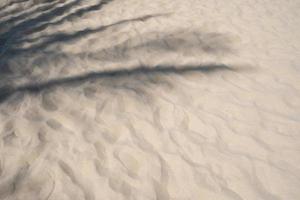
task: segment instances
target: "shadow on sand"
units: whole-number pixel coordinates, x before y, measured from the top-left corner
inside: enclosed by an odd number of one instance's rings
[[[8,98],[15,93],[20,92],[38,93],[44,90],[49,89],[60,86],[71,86],[75,84],[91,81],[98,79],[120,79],[128,77],[132,78],[136,78],[143,75],[152,76],[159,74],[160,75],[166,75],[175,74],[184,75],[190,73],[203,73],[207,74],[220,71],[236,71],[236,69],[229,67],[225,65],[212,64],[210,65],[194,65],[174,67],[175,66],[162,65],[151,67],[140,66],[135,68],[129,69],[121,69],[104,71],[87,73],[82,75],[75,76],[56,79],[51,80],[43,82],[34,83],[26,84],[21,86],[0,88],[0,102],[2,102]]]
[[[149,14],[137,17],[127,19],[123,19],[107,25],[103,25],[95,28],[86,28],[73,32],[59,32],[48,34],[39,34],[39,36],[34,36],[35,33],[40,33],[49,27],[61,25],[66,22],[72,22],[83,17],[92,12],[99,11],[106,5],[114,1],[112,0],[100,0],[96,3],[88,6],[82,7],[82,0],[71,0],[66,2],[65,0],[45,0],[40,2],[34,7],[16,16],[12,15],[5,20],[0,20],[0,27],[3,27],[0,31],[0,73],[9,61],[22,55],[27,55],[32,56],[33,53],[42,51],[46,51],[49,47],[58,43],[66,43],[77,39],[81,39],[93,34],[103,31],[114,26],[140,21],[145,21],[152,18],[166,16],[170,14]],[[14,4],[19,2],[21,1],[14,1]],[[25,43],[27,47],[23,47]]]
[[[152,18],[158,17],[169,16],[171,13],[161,14],[150,14],[138,17],[127,19],[123,19],[108,25],[104,25],[94,28],[86,28],[73,32],[63,32],[47,34],[40,34],[36,37],[34,34],[42,31],[49,27],[63,24],[63,23],[76,20],[92,12],[101,10],[106,5],[114,1],[112,0],[101,0],[92,5],[81,7],[84,1],[80,0],[45,0],[39,1],[38,5],[28,9],[31,11],[25,11],[16,16],[13,14],[6,19],[0,21],[0,27],[7,23],[5,30],[0,30],[0,83],[3,77],[2,82],[6,83],[5,74],[12,73],[12,77],[17,73],[23,76],[22,69],[32,66],[21,66],[12,72],[10,70],[9,61],[24,55],[29,56],[34,56],[36,52],[47,51],[50,46],[58,43],[65,44],[70,41],[75,41],[105,30],[114,26],[139,21],[143,22]],[[159,52],[166,52],[171,51],[186,54],[190,54],[191,49],[198,54],[202,52],[206,53],[217,54],[219,51],[224,52],[230,52],[229,42],[222,34],[214,33],[196,33],[183,31],[183,33],[177,33],[165,34],[164,37],[157,39],[156,34],[142,36],[148,39],[145,43],[140,43],[140,38],[136,37],[130,38],[123,43],[112,45],[108,48],[93,52],[88,52],[92,58],[96,57],[101,60],[112,59],[112,61],[120,61],[122,59],[129,59],[139,51],[148,50]],[[142,66],[129,69],[121,69],[106,71],[93,72],[71,77],[59,78],[43,82],[33,83],[17,86],[5,86],[1,88],[0,84],[0,102],[2,103],[11,96],[16,93],[22,92],[37,93],[47,89],[59,86],[68,86],[97,79],[120,79],[128,77],[134,79],[138,77],[145,76],[176,74],[185,74],[198,72],[208,74],[214,72],[227,70],[236,71],[234,69],[222,64],[218,65],[189,65],[179,66],[175,63],[174,65]],[[25,2],[25,0],[16,0],[0,9],[4,10],[8,7],[19,2]],[[123,55],[118,52],[119,49],[126,49],[128,56],[115,56],[116,54]],[[81,57],[87,53],[85,52],[73,56]],[[114,54],[113,56],[107,55],[107,52]],[[128,43],[135,44],[128,47]],[[23,47],[25,43],[30,45]],[[59,55],[65,52],[58,52]]]
[[[34,34],[42,31],[51,26],[54,26],[79,19],[85,15],[90,13],[94,11],[99,11],[107,4],[111,3],[114,0],[102,0],[98,1],[98,3],[84,7],[78,7],[84,1],[80,0],[67,1],[61,0],[48,0],[37,3],[33,8],[34,9],[27,8],[28,11],[26,11],[16,16],[11,14],[10,16],[8,13],[8,19],[0,21],[0,27],[7,27],[0,31],[0,55],[5,53],[8,56],[12,56],[11,54],[21,53],[26,53],[26,49],[18,48],[25,42],[30,42],[28,39]],[[48,40],[53,41],[55,37],[60,37],[60,34],[56,35],[55,34],[48,37],[52,38],[41,42],[38,46],[46,48],[46,44],[50,44]],[[33,48],[27,49],[28,50],[38,50]],[[85,31],[79,31],[80,35]],[[15,1],[16,4],[21,1]],[[3,6],[2,10],[6,8]],[[103,29],[99,29],[99,31]]]

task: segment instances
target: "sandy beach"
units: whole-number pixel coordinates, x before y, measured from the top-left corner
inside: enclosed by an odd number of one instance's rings
[[[294,0],[219,1],[214,0],[45,0],[0,0],[0,199],[7,200],[217,200],[300,200],[300,11],[300,1]]]

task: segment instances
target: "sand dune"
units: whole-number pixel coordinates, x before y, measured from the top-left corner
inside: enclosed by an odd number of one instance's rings
[[[0,199],[7,200],[69,200],[127,199],[188,200],[300,200],[300,120],[299,27],[299,2],[290,0],[242,1],[150,0],[5,0],[0,2]]]

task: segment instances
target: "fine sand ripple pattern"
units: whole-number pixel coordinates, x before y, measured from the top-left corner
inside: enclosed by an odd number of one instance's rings
[[[300,3],[295,0],[221,1],[179,0],[0,0],[0,200],[116,200],[120,199],[151,200],[300,200],[300,43]]]

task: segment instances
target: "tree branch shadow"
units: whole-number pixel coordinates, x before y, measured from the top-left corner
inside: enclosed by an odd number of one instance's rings
[[[92,72],[80,75],[74,76],[55,79],[43,82],[31,83],[19,86],[14,87],[10,86],[0,88],[0,102],[4,101],[12,95],[19,92],[39,93],[41,91],[57,87],[70,87],[76,84],[81,84],[85,82],[90,82],[94,80],[102,79],[111,81],[111,79],[121,79],[125,78],[136,79],[142,76],[168,75],[174,74],[181,75],[185,75],[189,73],[199,73],[208,74],[220,71],[236,71],[238,70],[233,68],[222,64],[209,64],[205,65],[185,65],[176,67],[172,65],[168,65],[148,66],[139,66],[134,68],[126,69],[121,69],[111,70],[96,72]]]
[[[1,22],[0,26],[6,25],[9,29],[0,34],[0,55],[6,53],[6,54],[17,53],[15,52],[10,52],[10,49],[13,45],[15,48],[22,45],[25,39],[30,37],[31,35],[35,33],[43,30],[50,26],[58,25],[62,23],[71,19],[78,18],[90,12],[102,9],[103,6],[113,1],[114,0],[104,0],[100,1],[96,4],[89,6],[85,8],[81,8],[73,12],[71,11],[75,8],[83,1],[81,0],[73,0],[61,5],[60,7],[61,1],[53,1],[55,2],[44,7],[38,7],[30,13],[26,13],[17,17],[13,17],[5,21]],[[7,48],[4,53],[4,46]],[[25,18],[25,20],[21,21],[20,20]]]
[[[0,26],[4,26],[5,25],[10,27],[15,26],[21,25],[22,21],[26,21],[27,17],[31,18],[36,15],[42,15],[42,13],[46,12],[54,8],[59,5],[59,4],[64,2],[64,0],[46,0],[43,2],[39,3],[36,5],[30,8],[26,9],[21,9],[21,11],[17,14],[19,15],[14,16],[15,12],[13,11],[7,11],[5,14],[5,15],[7,19],[3,20],[1,20],[0,25]],[[18,10],[21,8],[15,8]]]
[[[0,8],[0,12],[4,11],[10,7],[16,4],[26,2],[30,0],[14,0],[16,1],[12,1],[1,7]]]
[[[58,0],[47,0],[47,4],[44,2],[42,6],[38,7],[31,12],[22,14],[19,16],[10,18],[7,20],[0,23],[0,27],[5,24],[9,28],[0,34],[0,56],[2,61],[0,61],[0,67],[4,65],[3,63],[13,59],[21,55],[28,55],[43,50],[45,50],[50,46],[60,43],[64,43],[85,37],[92,34],[103,31],[114,26],[130,23],[130,22],[143,21],[156,17],[161,17],[169,14],[150,14],[142,16],[118,21],[111,24],[100,26],[97,28],[86,28],[73,32],[64,32],[48,34],[43,34],[37,37],[31,37],[36,33],[40,33],[48,27],[60,25],[68,21],[74,21],[75,19],[79,19],[83,16],[95,11],[99,11],[106,5],[114,1],[115,0],[102,0],[95,4],[73,10],[80,5],[81,0],[75,0],[62,4],[62,2]],[[23,47],[25,43],[27,46]]]
[[[35,33],[40,32],[49,27],[63,24],[68,21],[73,21],[91,12],[102,10],[103,6],[113,2],[113,0],[102,0],[95,4],[84,7],[79,7],[81,0],[73,0],[63,3],[59,0],[45,0],[40,7],[34,8],[32,13],[26,13],[11,18],[6,21],[13,25],[3,33],[0,33],[0,67],[0,103],[17,93],[37,93],[51,88],[62,87],[67,87],[95,80],[118,80],[130,78],[134,80],[144,76],[154,77],[155,76],[177,74],[182,76],[191,73],[201,73],[208,74],[220,71],[234,71],[236,70],[223,64],[201,65],[180,65],[179,63],[172,65],[156,64],[145,66],[139,66],[129,69],[122,69],[93,72],[75,76],[58,78],[42,82],[33,82],[15,86],[6,83],[4,87],[1,87],[1,79],[5,80],[5,73],[16,75],[10,69],[9,62],[23,55],[31,57],[42,51],[46,51],[57,44],[64,45],[71,41],[76,41],[106,30],[113,27],[134,22],[144,22],[152,18],[168,16],[171,13],[151,14],[121,20],[107,25],[103,25],[95,28],[86,28],[76,31],[45,34],[33,37]],[[162,37],[157,38],[157,32],[152,34],[143,33],[144,42],[140,42],[140,35],[132,37],[125,41],[115,44],[103,49],[91,50],[90,52],[82,51],[78,53],[66,53],[67,55],[81,58],[87,55],[89,60],[95,58],[104,61],[108,60],[113,62],[129,60],[139,52],[145,55],[146,51],[151,51],[156,52],[161,56],[168,52],[178,52],[186,55],[204,53],[214,54],[231,52],[231,40],[223,34],[217,33],[205,33],[181,31],[178,32],[164,33]],[[65,54],[65,52],[54,50],[54,56],[49,55],[42,55],[41,60],[50,59],[55,60],[55,57]],[[18,68],[21,74],[24,68],[33,66],[22,66]],[[145,85],[148,81],[144,79],[140,83]],[[25,47],[21,46],[26,43],[31,45]],[[158,84],[154,80],[154,84]]]
[[[128,19],[121,20],[117,22],[107,25],[101,26],[97,28],[91,29],[87,28],[73,33],[59,33],[38,37],[31,39],[27,39],[20,41],[23,42],[34,42],[42,40],[41,42],[35,45],[31,46],[27,48],[12,49],[12,53],[16,53],[35,52],[40,51],[50,46],[50,45],[54,45],[58,43],[64,43],[75,40],[81,38],[87,37],[89,35],[97,33],[105,30],[111,27],[132,22],[140,21],[144,21],[154,17],[165,16],[164,14],[155,14],[153,15],[146,15],[139,17]]]

